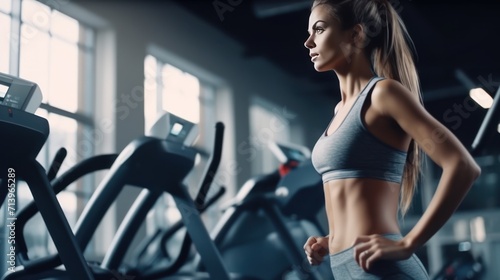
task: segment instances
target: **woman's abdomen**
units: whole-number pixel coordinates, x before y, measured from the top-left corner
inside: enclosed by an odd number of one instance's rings
[[[326,182],[324,186],[325,194],[325,202],[330,234],[330,253],[335,253],[350,247],[358,236],[365,235],[378,234],[399,233],[399,229],[397,219],[397,214],[399,194],[399,184],[373,179],[366,179],[345,179]]]

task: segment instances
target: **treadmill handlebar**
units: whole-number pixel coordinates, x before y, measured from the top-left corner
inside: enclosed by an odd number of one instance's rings
[[[205,200],[207,196],[208,191],[212,183],[217,172],[218,167],[219,167],[222,155],[223,143],[224,131],[225,127],[222,122],[217,122],[215,126],[215,135],[213,151],[210,163],[206,173],[201,184],[200,190],[197,195],[195,199],[195,204],[197,207],[201,207],[205,204]]]
[[[48,180],[51,181],[55,178],[61,167],[63,162],[67,155],[67,150],[63,147],[58,150],[58,151],[54,157],[54,158],[48,170],[47,175]]]
[[[109,169],[117,157],[117,154],[105,154],[92,157],[84,160],[78,163],[65,172],[60,176],[51,181],[52,188],[55,194],[57,194],[64,190],[68,186],[80,178],[88,174],[101,170]],[[58,255],[51,255],[35,260],[30,260],[28,256],[28,248],[23,234],[19,234],[16,239],[18,259],[21,264],[35,271],[40,271],[45,267],[59,266],[60,262]],[[27,222],[39,211],[34,201],[32,201],[17,213],[16,218],[17,228],[22,233]]]

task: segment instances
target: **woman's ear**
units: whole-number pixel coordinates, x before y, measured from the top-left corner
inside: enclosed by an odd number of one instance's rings
[[[353,43],[355,47],[359,49],[363,48],[367,45],[366,42],[366,34],[364,28],[362,24],[357,24],[353,26],[351,30],[351,38]]]

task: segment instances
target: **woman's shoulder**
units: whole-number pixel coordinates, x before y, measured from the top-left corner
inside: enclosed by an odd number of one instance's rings
[[[374,97],[379,98],[409,98],[413,99],[417,101],[419,100],[419,95],[411,92],[409,89],[400,82],[394,79],[388,78],[383,78],[382,80],[378,81],[375,85],[373,89],[373,93]]]
[[[385,78],[376,83],[373,89],[372,96],[371,98],[373,106],[378,110],[382,112],[387,112],[389,106],[394,106],[406,104],[407,105],[411,104],[415,105],[420,103],[418,95],[413,93],[406,87],[400,82],[395,79]]]
[[[387,94],[388,93],[397,93],[402,90],[406,88],[398,81],[394,79],[383,77],[375,84],[373,92],[374,91],[383,92]]]

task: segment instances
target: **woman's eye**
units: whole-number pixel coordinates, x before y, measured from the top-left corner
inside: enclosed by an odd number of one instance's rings
[[[320,27],[316,27],[314,30],[316,34],[321,34],[324,30],[324,29]]]

